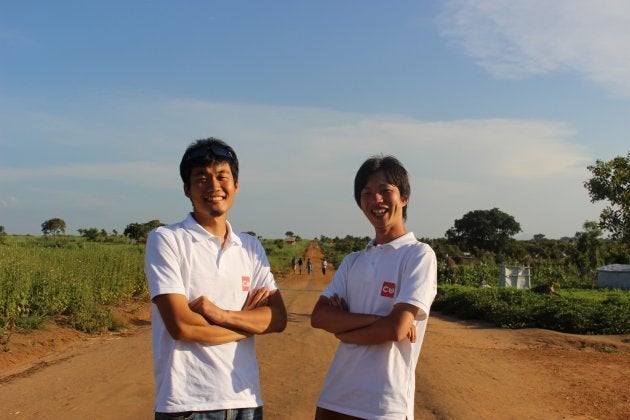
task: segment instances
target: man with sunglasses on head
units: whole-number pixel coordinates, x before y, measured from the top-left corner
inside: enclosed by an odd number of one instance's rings
[[[253,335],[284,331],[287,321],[287,313],[262,245],[256,238],[248,234],[235,232],[226,218],[238,191],[238,159],[233,149],[221,140],[211,138],[196,141],[187,148],[180,163],[180,171],[185,196],[192,202],[192,211],[182,222],[157,228],[149,234],[146,247],[145,268],[154,309],[152,313],[152,338],[156,392],[155,419],[262,419],[262,402]]]
[[[375,156],[365,161],[356,174],[354,184],[354,195],[356,202],[375,231],[375,235],[364,250],[352,253],[344,258],[328,287],[323,291],[314,308],[311,319],[312,326],[333,333],[340,341],[317,402],[316,420],[379,419],[414,419],[415,371],[427,323],[430,307],[437,291],[437,266],[435,254],[429,245],[419,242],[412,233],[406,230],[405,223],[410,190],[407,172],[400,162],[392,156]]]

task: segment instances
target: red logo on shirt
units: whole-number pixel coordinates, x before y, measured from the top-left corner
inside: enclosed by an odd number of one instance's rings
[[[250,278],[247,276],[242,276],[242,291],[249,291],[250,289]]]
[[[389,298],[393,298],[395,293],[396,285],[395,283],[388,282],[384,281],[382,287],[381,292],[381,296],[387,297]]]

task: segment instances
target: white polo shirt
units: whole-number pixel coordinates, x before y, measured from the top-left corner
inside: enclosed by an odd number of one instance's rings
[[[257,239],[248,234],[234,233],[228,222],[228,236],[221,250],[220,238],[205,231],[190,214],[180,223],[158,228],[151,232],[147,240],[145,260],[145,272],[148,280],[151,299],[162,294],[183,294],[189,301],[204,295],[221,308],[229,310],[241,310],[249,291],[263,286],[270,290],[277,289],[264,249]],[[166,412],[198,411],[261,406],[262,402],[259,381],[259,370],[256,358],[253,336],[239,341],[218,345],[206,345],[193,342],[176,341],[168,333],[158,310],[154,307],[152,313],[152,337],[156,391],[156,411]]]
[[[352,253],[345,257],[329,285],[323,292],[323,296],[331,297],[335,293],[346,300],[350,312],[387,316],[396,303],[407,303],[419,308],[428,316],[422,320],[416,319],[417,339],[413,345],[407,338],[397,342],[388,342],[377,345],[357,345],[340,342],[324,383],[317,405],[327,409],[361,418],[374,419],[414,419],[415,370],[426,328],[430,307],[437,292],[437,263],[434,251],[428,245],[415,240],[414,233],[410,232],[387,244],[374,246],[372,241],[363,251]]]

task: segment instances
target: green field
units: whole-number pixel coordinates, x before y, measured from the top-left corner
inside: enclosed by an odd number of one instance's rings
[[[115,243],[91,242],[82,237],[62,236],[54,237],[4,236],[0,248],[0,338],[10,330],[24,330],[42,328],[48,322],[53,321],[65,324],[82,331],[93,333],[118,329],[120,325],[107,308],[135,300],[148,300],[148,290],[143,268],[144,246],[119,241]],[[302,254],[309,241],[302,240],[293,245],[287,245],[281,240],[263,240],[261,240],[268,254],[272,270],[276,276],[281,276],[290,269],[290,261],[293,256]]]
[[[0,247],[0,329],[25,329],[38,328],[52,319],[65,323],[81,331],[94,332],[117,328],[116,321],[105,307],[136,299],[147,299],[148,295],[143,270],[143,247],[130,244],[106,244],[89,242],[77,237],[8,237]]]
[[[491,322],[500,327],[513,328],[541,328],[570,333],[585,334],[630,334],[630,295],[629,291],[601,289],[564,289],[556,295],[541,295],[528,290],[512,288],[456,286],[441,285],[432,309],[464,319],[479,319]]]
[[[42,328],[51,320],[86,332],[94,333],[121,328],[109,309],[135,300],[146,301],[148,297],[147,285],[143,270],[144,246],[130,243],[123,239],[110,243],[87,241],[84,237],[64,236],[52,237],[4,236],[0,244],[0,343],[9,331]],[[440,262],[438,272],[439,292],[432,309],[464,318],[482,319],[507,328],[536,327],[583,334],[630,334],[630,295],[628,291],[594,289],[587,280],[585,288],[563,288],[558,296],[537,295],[530,291],[496,287],[498,270],[493,264],[463,266],[453,271]],[[291,271],[291,259],[302,255],[310,240],[301,239],[291,246],[280,239],[261,239],[276,279]],[[333,266],[337,265],[345,253],[362,248],[369,238],[319,238],[320,246]],[[533,284],[564,275],[559,269],[546,267],[534,273]],[[488,288],[476,287],[483,281],[492,286]]]

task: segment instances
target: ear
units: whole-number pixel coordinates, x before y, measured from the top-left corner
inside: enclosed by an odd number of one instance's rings
[[[408,205],[409,199],[408,197],[401,196],[401,200],[403,204],[403,207]]]
[[[184,183],[183,185],[184,193],[186,197],[190,198],[190,187],[189,185]]]
[[[238,181],[234,181],[235,188],[235,192],[238,192],[239,184],[239,182]]]

